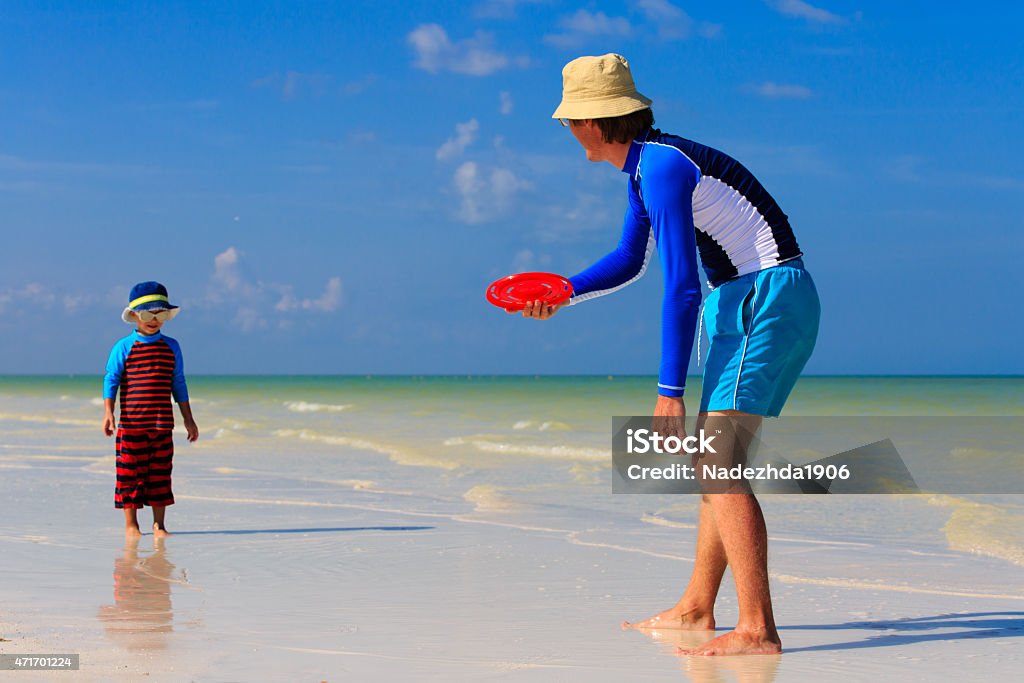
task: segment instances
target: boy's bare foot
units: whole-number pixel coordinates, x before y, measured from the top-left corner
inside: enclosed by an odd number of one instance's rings
[[[142,533],[138,526],[127,526],[125,532],[126,538],[140,538],[142,535]]]
[[[153,533],[154,537],[159,538],[165,538],[171,535],[164,526],[154,522],[153,529]]]
[[[634,623],[626,621],[622,623],[622,629],[667,629],[690,630],[706,630],[711,631],[715,630],[715,619],[711,611],[678,605],[640,622]]]
[[[737,629],[715,638],[701,646],[694,648],[678,648],[676,654],[698,656],[760,655],[776,655],[782,653],[781,640],[774,628],[769,631],[763,628],[751,630]]]

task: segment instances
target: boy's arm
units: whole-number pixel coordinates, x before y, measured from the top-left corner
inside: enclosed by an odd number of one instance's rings
[[[104,435],[113,436],[116,425],[114,414],[114,403],[124,372],[125,363],[130,345],[130,339],[118,342],[112,349],[107,362],[103,383],[103,396],[105,412],[103,423]]]
[[[105,412],[103,424],[103,431],[106,436],[111,436],[114,434],[116,423],[114,415],[114,398],[105,398],[104,401]]]
[[[177,403],[183,418],[187,433],[189,442],[195,442],[199,437],[199,429],[192,415],[190,403],[187,401]]]
[[[180,404],[189,402],[188,390],[183,367],[183,358],[180,346],[176,341],[170,338],[166,339],[174,354],[175,358],[175,366],[172,375],[171,391],[175,401]]]

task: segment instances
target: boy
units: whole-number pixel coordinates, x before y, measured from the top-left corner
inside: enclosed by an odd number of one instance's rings
[[[105,412],[103,430],[108,437],[115,433],[114,401],[120,387],[120,422],[117,426],[115,508],[124,508],[127,537],[141,537],[136,511],[146,504],[153,508],[154,537],[168,537],[164,521],[166,506],[175,503],[171,489],[173,411],[171,397],[178,403],[190,443],[198,439],[199,431],[191,413],[180,348],[176,340],[163,335],[160,331],[164,323],[177,315],[179,307],[170,304],[166,288],[161,283],[149,281],[137,284],[132,289],[121,320],[137,326],[135,331],[115,344],[108,359],[103,389]]]

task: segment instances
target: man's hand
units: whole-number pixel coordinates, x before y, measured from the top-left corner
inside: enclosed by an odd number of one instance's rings
[[[663,437],[674,436],[682,439],[686,436],[684,420],[685,416],[685,407],[682,397],[670,397],[659,395],[654,410],[654,419],[652,423],[652,429]]]
[[[528,301],[522,311],[523,318],[530,318],[542,320],[546,320],[552,317],[558,310],[567,305],[567,302],[553,305],[547,305],[540,301]],[[509,313],[515,313],[515,311],[506,311]]]
[[[113,413],[107,413],[104,418],[103,423],[103,431],[105,435],[109,437],[114,435],[115,427],[115,419]]]

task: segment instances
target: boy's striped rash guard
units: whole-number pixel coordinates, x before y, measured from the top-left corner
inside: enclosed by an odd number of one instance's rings
[[[177,341],[160,333],[150,336],[134,331],[114,345],[108,359],[103,386],[103,399],[113,399],[121,392],[120,427],[126,429],[151,430],[169,430],[174,428],[173,410],[170,401],[171,395],[178,404],[190,401],[183,369],[182,353]]]
[[[656,244],[664,278],[664,294],[662,310],[662,348],[658,388],[661,395],[678,397],[684,394],[685,379],[695,333],[701,296],[696,257],[698,246],[710,286],[715,287],[739,275],[755,272],[801,255],[785,214],[752,174],[728,155],[695,142],[650,129],[641,134],[631,145],[623,171],[629,175],[627,209],[621,238],[616,249],[582,272],[570,278],[574,292],[570,305],[608,294],[632,283],[644,274]]]

